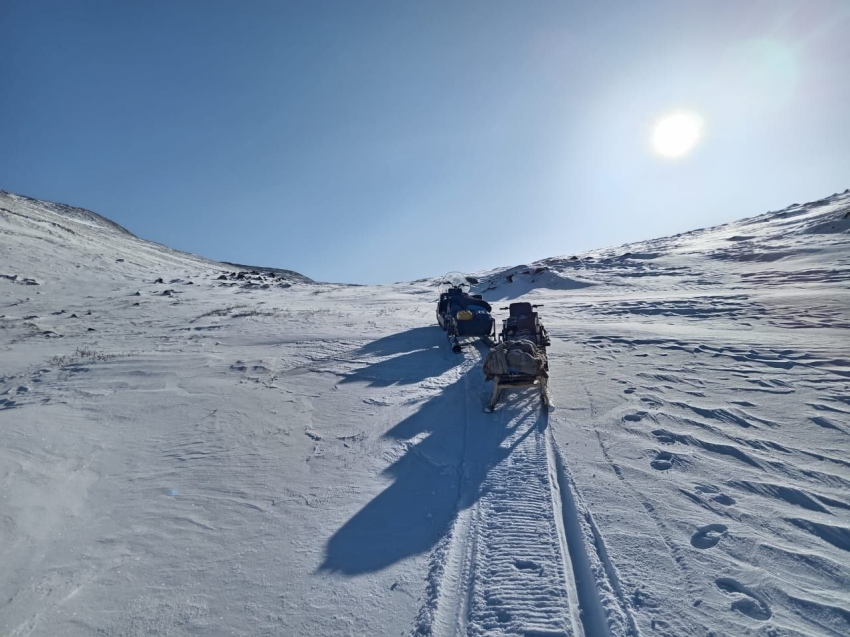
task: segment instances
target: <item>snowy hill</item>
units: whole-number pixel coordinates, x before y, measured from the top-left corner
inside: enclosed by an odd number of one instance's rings
[[[5,204],[4,213],[15,214],[45,223],[51,223],[58,227],[64,226],[65,230],[71,232],[68,226],[61,223],[63,221],[70,221],[94,228],[103,229],[115,234],[133,236],[130,232],[118,224],[98,214],[88,210],[59,203],[44,201],[0,190],[0,199]],[[60,217],[63,219],[45,220],[50,216]]]
[[[491,387],[480,371],[485,345],[473,343],[454,356],[434,318],[436,291],[430,280],[382,287],[315,284],[295,273],[220,264],[143,241],[94,213],[0,192],[0,635],[585,635],[591,636],[850,635],[850,192],[816,202],[682,235],[480,273],[478,288],[495,306],[519,298],[537,303],[551,336],[550,385],[557,411],[544,413],[534,392],[515,391],[491,415],[483,412]]]
[[[5,237],[0,249],[0,268],[8,269],[14,265],[15,272],[0,272],[6,278],[53,281],[58,283],[95,278],[133,280],[152,275],[165,276],[174,272],[216,272],[261,270],[272,278],[290,282],[311,282],[307,277],[292,271],[219,263],[138,238],[119,225],[91,211],[56,203],[41,201],[0,190],[0,233]]]
[[[712,286],[728,286],[739,277],[753,277],[764,283],[781,283],[786,276],[781,273],[806,269],[802,264],[810,255],[829,264],[834,259],[838,272],[810,271],[810,280],[815,283],[826,277],[824,282],[847,280],[845,255],[850,231],[850,190],[805,205],[795,204],[783,210],[712,228],[698,230],[674,236],[588,252],[580,255],[547,259],[527,265],[495,270],[484,274],[478,291],[493,293],[498,288],[501,293],[513,296],[535,289],[571,290],[597,284],[628,286],[636,276],[646,285],[648,277],[655,279],[659,289],[691,287],[708,289]]]

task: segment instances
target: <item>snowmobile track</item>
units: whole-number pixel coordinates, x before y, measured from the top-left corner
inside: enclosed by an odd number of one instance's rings
[[[461,487],[456,516],[450,532],[432,553],[428,594],[413,634],[443,637],[491,635],[535,637],[589,637],[638,634],[616,584],[616,572],[609,563],[601,540],[588,514],[580,515],[572,484],[549,428],[549,416],[537,408],[538,395],[518,395],[496,414],[481,414],[480,403],[486,391],[483,381],[476,380],[474,367],[464,380],[467,389],[464,410],[465,441],[464,462],[460,472]]]

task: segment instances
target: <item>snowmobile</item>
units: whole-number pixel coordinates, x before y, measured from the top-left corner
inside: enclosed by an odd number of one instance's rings
[[[548,411],[555,409],[552,404],[548,386],[549,368],[546,349],[552,342],[535,309],[542,306],[523,302],[511,304],[508,308],[501,308],[510,312],[509,318],[504,319],[498,345],[489,353],[484,362],[484,372],[488,380],[494,380],[494,387],[491,399],[485,411],[492,412],[498,402],[503,389],[536,387],[540,389],[543,407]]]
[[[470,279],[461,273],[451,272],[444,276],[440,284],[441,291],[436,312],[437,321],[445,332],[454,353],[460,353],[462,346],[461,339],[472,337],[482,338],[490,347],[495,343],[496,331],[495,320],[491,315],[492,307],[479,295],[469,294],[470,287]]]

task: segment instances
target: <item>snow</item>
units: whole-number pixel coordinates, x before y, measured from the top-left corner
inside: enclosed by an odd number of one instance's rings
[[[434,318],[438,279],[382,286],[319,284],[293,272],[218,263],[141,240],[95,213],[0,192],[0,635],[99,635],[841,635],[850,634],[850,339],[850,193],[691,233],[475,274],[474,288],[495,306],[521,298],[535,303],[550,334],[550,388],[557,411],[545,413],[534,390],[510,391],[492,414],[483,413],[492,389],[480,369],[486,346],[473,343],[454,356]]]

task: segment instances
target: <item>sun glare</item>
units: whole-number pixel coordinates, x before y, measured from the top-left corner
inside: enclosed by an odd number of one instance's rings
[[[682,157],[692,150],[699,141],[702,133],[703,121],[698,114],[690,112],[677,112],[663,116],[656,122],[652,134],[651,142],[654,150],[665,157],[674,158]]]

